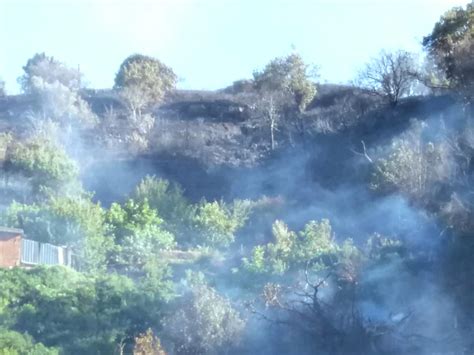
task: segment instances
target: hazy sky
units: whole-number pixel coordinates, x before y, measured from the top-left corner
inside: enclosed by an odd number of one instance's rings
[[[179,86],[183,88],[214,89],[226,86],[238,79],[250,77],[253,70],[262,67],[272,58],[287,54],[294,48],[309,62],[320,65],[321,81],[345,82],[351,79],[362,64],[383,49],[419,50],[422,37],[430,32],[434,24],[444,12],[453,6],[464,5],[470,1],[445,0],[53,0],[0,0],[0,41],[2,50],[0,58],[0,76],[5,80],[9,93],[18,92],[16,79],[22,72],[21,68],[35,52],[44,52],[74,67],[79,65],[90,87],[103,88],[112,86],[114,75],[123,58],[136,52],[155,56],[173,68],[181,79]]]

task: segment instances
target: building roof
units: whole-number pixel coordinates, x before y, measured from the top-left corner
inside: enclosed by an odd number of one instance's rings
[[[0,238],[17,236],[19,235],[23,236],[24,234],[23,230],[14,228],[2,227],[0,225]]]

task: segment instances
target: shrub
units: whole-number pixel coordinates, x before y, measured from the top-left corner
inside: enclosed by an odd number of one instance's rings
[[[185,241],[185,238],[188,238],[189,230],[195,216],[196,208],[186,199],[180,186],[165,179],[157,178],[154,176],[147,176],[138,184],[132,196],[135,201],[143,202],[147,200],[151,208],[156,209],[158,213],[163,219],[163,224],[167,230],[173,231],[179,241]]]
[[[0,328],[0,355],[57,355],[59,354],[58,350],[51,348],[46,348],[43,344],[34,342],[31,336],[14,331]]]
[[[235,235],[236,231],[245,225],[251,210],[251,206],[249,201],[237,200],[230,206],[223,201],[219,201],[209,202],[203,201],[198,205],[196,214],[194,221],[197,235],[195,237],[197,243],[206,246],[220,248],[229,246],[235,239]]]
[[[331,228],[329,221],[324,219],[319,222],[315,221],[310,221],[299,234],[291,231],[285,223],[278,220],[273,223],[272,232],[275,241],[267,244],[254,247],[250,258],[243,258],[243,265],[245,270],[255,273],[270,273],[280,275],[291,269],[311,263],[313,268],[322,268],[336,261],[339,248],[333,239]]]
[[[131,199],[122,205],[113,203],[107,213],[106,219],[111,228],[111,233],[115,241],[117,248],[113,258],[115,263],[128,269],[133,270],[142,269],[148,262],[157,257],[160,250],[170,249],[175,246],[174,236],[170,232],[166,231],[161,227],[163,220],[158,216],[157,211],[151,208],[146,199],[142,202],[137,202]]]
[[[16,141],[10,145],[7,151],[4,167],[7,174],[19,174],[29,179],[35,191],[38,192],[43,188],[56,189],[60,186],[73,182],[78,178],[78,168],[75,162],[69,158],[64,149],[50,140],[39,137],[34,137],[24,142],[20,142]]]
[[[201,283],[192,285],[188,293],[182,297],[177,307],[177,311],[169,317],[164,320],[163,324],[165,333],[168,334],[174,345],[177,354],[216,354],[225,347],[235,345],[239,340],[245,325],[244,321],[239,314],[232,306],[228,300],[220,295],[213,288]]]

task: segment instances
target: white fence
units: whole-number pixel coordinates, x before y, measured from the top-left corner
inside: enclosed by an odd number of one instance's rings
[[[25,264],[36,265],[40,264],[53,265],[66,265],[71,266],[71,256],[67,249],[46,243],[41,243],[31,240],[26,239],[22,239],[21,244],[21,263]]]

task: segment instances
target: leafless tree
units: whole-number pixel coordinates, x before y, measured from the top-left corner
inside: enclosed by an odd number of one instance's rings
[[[420,343],[419,337],[410,333],[410,328],[406,328],[414,316],[412,311],[403,312],[396,318],[373,320],[360,309],[362,299],[359,287],[360,271],[356,265],[350,264],[338,265],[335,269],[324,275],[315,276],[308,268],[308,264],[304,273],[304,279],[289,285],[268,283],[263,287],[260,303],[247,303],[248,310],[262,319],[272,324],[287,327],[286,331],[294,332],[295,336],[301,336],[308,340],[307,345],[321,352],[333,354],[361,353],[366,354],[382,354],[393,353],[393,346],[401,346],[398,350],[414,348]]]
[[[121,90],[120,95],[124,100],[130,113],[130,117],[134,120],[141,119],[143,110],[149,102],[149,98],[142,90],[139,86],[135,85],[131,86],[125,88]]]
[[[261,99],[258,103],[258,107],[264,119],[268,124],[270,131],[271,148],[273,151],[276,147],[276,142],[275,135],[278,128],[279,123],[281,116],[281,98],[278,97],[279,95],[272,93],[267,93],[262,95]]]
[[[372,59],[359,73],[355,82],[356,85],[366,89],[372,93],[383,97],[387,99],[389,103],[395,106],[401,98],[410,94],[417,77],[417,71],[415,67],[415,61],[411,53],[400,50],[395,52],[388,52],[382,51],[378,57]]]

